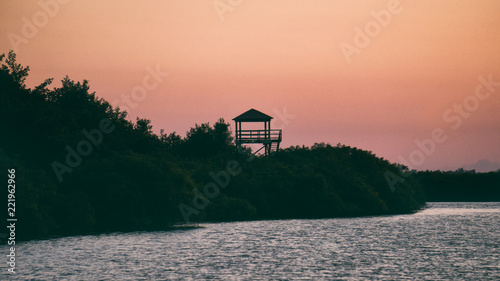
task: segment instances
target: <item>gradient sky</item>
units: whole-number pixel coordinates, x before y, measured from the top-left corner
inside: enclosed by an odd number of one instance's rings
[[[150,69],[158,68],[168,75],[133,108],[128,109],[130,120],[137,117],[151,119],[156,133],[161,129],[183,135],[196,123],[215,122],[221,117],[228,121],[252,107],[275,117],[271,126],[283,128],[284,139],[282,146],[311,145],[317,142],[340,143],[372,151],[378,156],[419,169],[437,169],[478,168],[482,170],[500,169],[500,86],[494,86],[489,98],[485,87],[479,89],[482,99],[474,96],[480,82],[478,77],[500,81],[500,1],[486,0],[395,1],[325,0],[310,1],[300,0],[223,0],[219,1],[181,0],[112,1],[104,0],[69,1],[41,0],[51,5],[44,9],[37,1],[0,1],[0,54],[15,48],[20,63],[31,67],[28,85],[33,86],[50,77],[55,78],[55,87],[65,75],[76,81],[87,79],[98,96],[112,102],[130,95],[135,87],[141,86]],[[447,138],[426,154],[416,143],[432,137],[433,130],[441,128]],[[358,49],[347,58],[341,47],[348,45]],[[373,14],[390,15],[382,25],[376,22]],[[295,117],[284,120],[278,117],[285,111]],[[465,104],[461,116],[456,107]],[[369,41],[362,42],[363,36],[368,36]]]

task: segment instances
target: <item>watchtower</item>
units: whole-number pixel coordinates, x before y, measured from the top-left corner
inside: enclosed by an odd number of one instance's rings
[[[267,155],[278,150],[282,137],[282,130],[278,129],[271,130],[271,121],[272,117],[254,109],[251,109],[232,119],[236,122],[235,135],[235,142],[238,147],[245,143],[250,144],[262,143],[264,145],[254,153],[256,153],[265,148],[265,155]],[[264,123],[264,129],[250,130],[242,130],[242,123],[246,123],[248,122],[260,122]]]

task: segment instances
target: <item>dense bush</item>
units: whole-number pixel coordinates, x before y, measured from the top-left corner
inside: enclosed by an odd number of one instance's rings
[[[476,173],[473,171],[467,171],[459,170],[454,172],[430,171],[424,171],[416,173],[416,177],[425,189],[428,201],[439,202],[447,201],[450,202],[485,202],[500,201],[500,171],[485,173]]]

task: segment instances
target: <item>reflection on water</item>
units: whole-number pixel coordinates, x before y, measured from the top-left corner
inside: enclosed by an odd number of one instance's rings
[[[466,215],[472,213],[496,213],[500,212],[499,203],[495,203],[487,202],[481,203],[449,202],[442,202],[438,203],[428,203],[428,208],[417,213],[419,215]]]
[[[237,280],[286,280],[303,278],[323,280],[500,280],[500,203],[431,203],[427,209],[412,215],[339,219],[264,221],[204,224],[205,228],[191,230],[164,232],[147,232],[73,237],[22,243],[18,246],[18,275],[6,275],[5,269],[0,276],[1,280],[15,279],[56,280],[145,280],[164,279],[195,280],[214,279]],[[5,253],[8,249],[4,246],[0,249]]]

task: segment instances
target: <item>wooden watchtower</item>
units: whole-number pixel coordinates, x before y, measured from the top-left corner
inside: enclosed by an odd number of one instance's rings
[[[264,145],[254,153],[256,153],[265,148],[265,155],[267,155],[278,150],[282,137],[282,130],[278,129],[271,130],[271,121],[272,117],[254,109],[251,109],[232,119],[236,122],[235,135],[235,142],[237,146],[241,146],[243,144],[256,144],[260,143]],[[264,123],[264,129],[250,130],[242,130],[242,124],[247,122],[260,122]]]

